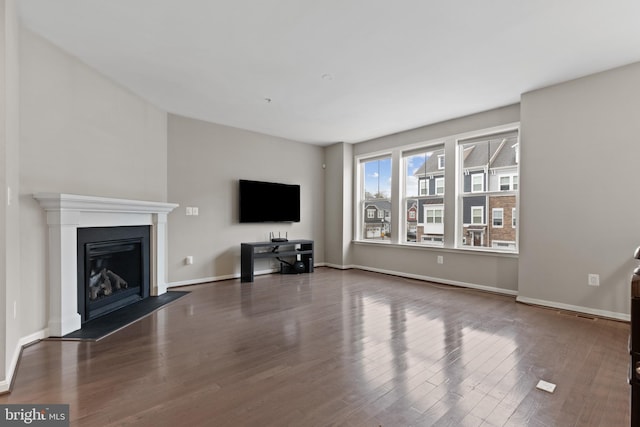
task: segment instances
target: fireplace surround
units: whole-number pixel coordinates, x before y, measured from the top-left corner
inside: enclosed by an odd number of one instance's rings
[[[48,265],[49,307],[48,336],[61,337],[80,328],[83,320],[78,308],[78,229],[108,227],[149,226],[149,294],[156,296],[166,293],[166,257],[167,215],[179,205],[171,203],[143,201],[58,193],[38,193],[33,196],[45,210],[48,224]]]

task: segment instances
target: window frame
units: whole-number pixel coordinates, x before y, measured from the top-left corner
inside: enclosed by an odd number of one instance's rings
[[[411,246],[491,253],[517,256],[519,247],[519,227],[518,212],[520,201],[519,181],[521,157],[519,148],[521,133],[519,121],[493,127],[449,135],[441,138],[385,148],[379,151],[364,152],[356,149],[353,158],[353,214],[354,220],[353,241],[367,243],[390,243],[394,246]],[[384,192],[391,204],[388,214],[382,223],[384,242],[377,238],[366,238],[363,212],[364,188],[361,168],[369,161],[384,158],[391,159],[391,178],[385,164],[385,178],[389,178],[392,187],[387,184]],[[516,149],[516,164],[511,160],[515,172],[512,176],[507,169],[497,166],[480,169],[474,161],[466,171],[464,165],[464,147],[482,139],[509,133],[516,136],[503,146]],[[407,234],[410,227],[426,220],[422,218],[424,201],[420,201],[421,197],[439,197],[444,207],[442,220],[445,225],[442,244],[435,245],[431,242],[421,243],[422,236],[433,237],[419,228]],[[511,240],[515,234],[515,249],[509,251],[491,247],[493,240],[488,234],[493,220],[490,216],[494,197],[500,195],[510,197],[515,196],[503,208],[502,227],[512,229],[506,240]],[[440,149],[437,159],[450,159],[432,162],[426,170],[417,171],[415,176],[405,176],[407,172],[405,160],[414,155]],[[485,227],[484,246],[463,245],[463,238],[469,239],[467,229],[469,225]],[[510,175],[510,191],[496,189],[496,175],[502,174],[501,169],[505,169],[503,174]],[[428,188],[436,177],[444,179],[444,194],[436,194],[436,188]],[[482,223],[463,224],[463,218],[473,222],[469,215],[470,204],[481,208],[476,213],[476,219]],[[423,188],[424,193],[420,194],[414,183],[407,184],[406,178],[418,180],[422,176],[424,181]],[[409,218],[407,211],[416,202],[415,218]],[[474,203],[474,197],[486,196],[486,202]],[[411,173],[419,168],[419,162],[411,160],[415,167]],[[443,161],[447,164],[444,170],[437,170]],[[477,184],[474,192],[472,179]],[[475,178],[464,176],[478,174]],[[369,182],[369,192],[374,186]],[[510,208],[512,217],[508,217]],[[466,201],[466,196],[472,200]],[[506,222],[511,222],[511,228]]]
[[[424,224],[444,224],[444,207],[441,205],[437,205],[437,207],[430,207],[426,205],[425,204],[424,210],[424,214],[425,220]],[[429,211],[433,212],[433,222],[428,222],[429,216]],[[438,217],[435,212],[439,212],[440,214]],[[436,218],[440,218],[439,222],[436,221]]]
[[[371,155],[359,156],[354,156],[354,174],[356,179],[354,181],[354,203],[356,204],[354,212],[357,216],[355,220],[355,224],[353,237],[355,241],[376,243],[377,244],[389,244],[391,239],[387,237],[387,233],[392,233],[394,228],[393,217],[390,207],[389,218],[389,222],[385,216],[385,211],[376,205],[376,213],[370,214],[373,210],[365,212],[367,205],[376,202],[387,202],[391,207],[394,189],[392,183],[390,183],[388,197],[366,199],[366,183],[365,170],[367,163],[377,161],[389,161],[389,177],[392,181],[394,171],[392,152],[386,152],[372,153]],[[374,222],[378,222],[381,232],[379,237],[367,238],[367,230],[372,228],[372,222],[366,220],[374,220]],[[378,182],[378,196],[387,190],[382,190]],[[377,176],[378,180],[383,179],[385,177]]]
[[[518,191],[518,175],[516,174],[499,174],[498,177],[499,191]],[[502,189],[502,184],[501,182],[503,178],[507,178],[508,180],[508,188],[506,189]]]
[[[445,178],[443,177],[437,177],[439,178],[435,178],[434,182],[435,184],[434,191],[434,195],[444,196],[445,192]],[[441,187],[439,186],[439,182],[443,184],[442,185]],[[438,191],[439,188],[442,188],[441,192]]]
[[[477,206],[470,206],[470,221],[469,225],[486,225],[486,223],[484,215],[484,211],[485,207],[483,206],[479,206],[475,205]],[[474,214],[474,210],[478,210],[479,209],[480,211],[480,221],[482,222],[474,222],[474,218],[476,217]]]
[[[492,213],[491,224],[493,228],[503,228],[504,226],[504,208],[492,208]],[[500,224],[496,226],[495,220],[496,222],[496,212],[500,212],[499,220],[500,218]]]
[[[520,159],[514,162],[513,149],[517,149],[514,155],[518,156],[521,133],[519,122],[480,131],[470,132],[458,136],[455,141],[456,157],[456,191],[455,204],[456,210],[455,249],[518,255],[519,251],[519,224],[513,222],[513,212],[519,208],[520,194],[517,178],[520,174]],[[474,224],[471,209],[480,205],[484,206],[484,224]],[[484,242],[477,246],[473,246],[478,242],[469,241],[472,232],[478,234],[480,228],[484,228]],[[503,207],[502,218],[502,226],[493,224],[493,209]],[[494,245],[493,238],[516,242],[508,248]],[[500,176],[508,176],[509,190],[500,188]],[[480,177],[473,177],[474,174],[484,175],[483,190],[480,193]],[[508,209],[512,209],[512,218],[509,218]],[[477,209],[475,220],[480,212]],[[496,233],[490,233],[495,228]],[[512,222],[510,227],[507,221]]]
[[[444,229],[435,233],[431,230],[426,232],[425,227],[433,227],[432,223],[427,224],[427,219],[424,208],[431,205],[424,201],[436,198],[443,199],[445,189],[444,170],[439,168],[439,158],[445,155],[446,145],[442,139],[408,145],[396,148],[400,173],[399,186],[399,210],[406,219],[406,211],[414,201],[417,208],[415,220],[419,226],[416,231],[415,236],[408,229],[409,225],[407,220],[399,225],[403,227],[400,231],[397,243],[427,247],[435,246],[442,247],[444,240]],[[438,234],[440,238],[426,240],[421,237],[429,234]],[[436,193],[436,183],[443,184],[440,194]],[[418,179],[417,190],[410,182],[414,179]],[[447,220],[442,216],[440,223],[434,224],[444,227],[443,222]],[[438,206],[443,207],[442,202]]]
[[[428,178],[419,178],[418,181],[418,197],[430,196],[429,195],[429,189],[430,179]],[[423,186],[423,182],[424,184],[424,190],[425,190],[424,194],[422,194]]]
[[[482,172],[471,172],[470,175],[470,187],[471,193],[482,193],[486,191],[484,190],[485,184],[485,174],[482,170]],[[481,188],[480,190],[477,190],[473,187],[475,187],[474,178],[477,178],[475,177],[479,177],[481,178],[480,182]]]

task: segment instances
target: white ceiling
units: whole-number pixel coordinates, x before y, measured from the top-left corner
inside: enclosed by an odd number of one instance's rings
[[[18,0],[19,12],[25,25],[160,108],[176,114],[309,143],[357,142],[517,102],[523,92],[640,60],[640,0],[198,0]]]

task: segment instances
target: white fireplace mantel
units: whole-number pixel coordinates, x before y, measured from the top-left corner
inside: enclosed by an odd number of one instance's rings
[[[81,328],[81,318],[78,313],[77,288],[77,228],[147,225],[151,226],[151,239],[150,294],[157,296],[166,293],[166,271],[167,215],[179,205],[171,203],[131,200],[58,193],[38,193],[33,196],[46,211],[49,234],[48,250],[49,306],[49,319],[48,326],[49,336],[60,337]]]

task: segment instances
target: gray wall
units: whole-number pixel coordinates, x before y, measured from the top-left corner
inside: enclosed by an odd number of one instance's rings
[[[518,256],[512,255],[484,253],[451,249],[420,248],[370,243],[355,243],[351,251],[351,264],[362,268],[424,279],[434,279],[444,283],[473,286],[484,289],[490,289],[516,295],[518,288]],[[519,104],[505,107],[400,133],[358,144],[354,148],[354,155],[363,155],[419,142],[425,142],[458,134],[475,131],[520,121]],[[451,139],[445,141],[446,159],[445,179],[448,183],[455,181],[455,141]],[[453,248],[454,221],[445,221],[445,244]],[[445,211],[453,212],[455,203],[455,193],[447,192],[444,197]],[[444,264],[437,264],[437,255],[444,256]]]
[[[47,226],[43,209],[31,196],[37,192],[56,192],[157,201],[166,201],[167,189],[167,174],[166,113],[142,100],[28,30],[23,29],[20,34],[20,238],[21,293],[18,312],[23,337],[44,329],[47,325]]]
[[[240,275],[240,242],[267,241],[270,232],[288,232],[289,239],[313,239],[315,243],[315,263],[324,262],[324,168],[324,153],[321,147],[292,141],[169,114],[168,127],[168,151],[169,201],[181,204],[169,217],[169,281],[175,285],[227,278]],[[238,179],[247,179],[301,185],[301,221],[297,223],[238,224]],[[277,263],[262,259],[256,266],[257,271],[270,270]],[[199,216],[186,216],[185,207],[199,207]],[[194,265],[184,265],[185,256],[194,256]]]
[[[14,302],[19,303],[21,285],[20,274],[20,237],[17,225],[21,221],[17,196],[19,189],[19,172],[18,168],[19,152],[19,98],[18,89],[19,81],[18,50],[18,23],[15,0],[1,0],[0,5],[0,21],[4,30],[0,35],[0,108],[0,187],[2,196],[0,206],[0,299],[3,303],[0,307],[0,346],[0,392],[8,390],[10,377],[15,366],[19,352],[20,326],[18,317],[14,315]],[[10,187],[13,194],[10,205],[6,203],[8,187]]]
[[[521,101],[522,131],[521,206],[519,284],[519,299],[607,315],[629,312],[629,283],[631,271],[636,264],[632,259],[633,250],[640,244],[640,204],[638,180],[638,158],[640,154],[640,62],[627,66],[524,94]],[[588,273],[600,274],[600,287],[587,286]]]
[[[344,143],[338,143],[325,147],[326,176],[325,183],[325,222],[326,226],[325,239],[325,256],[327,265],[338,268],[342,268],[350,264],[350,255],[351,241],[353,233],[352,229],[353,217],[352,211],[353,197],[352,175],[353,171],[353,145]]]

